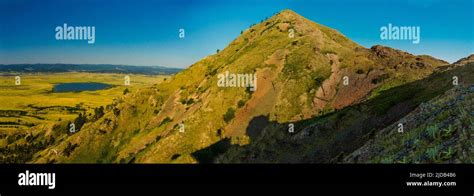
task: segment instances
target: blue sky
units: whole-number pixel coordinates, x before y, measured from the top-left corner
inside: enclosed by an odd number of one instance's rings
[[[185,68],[207,55],[215,53],[216,49],[223,49],[245,29],[283,9],[291,9],[309,19],[337,30],[356,42],[366,47],[378,44],[386,45],[416,54],[427,54],[451,62],[474,53],[474,20],[472,0],[419,0],[415,2],[408,0],[363,0],[359,1],[341,0],[337,1],[325,0],[226,0],[126,0],[120,1],[102,0],[98,1],[84,0],[53,1],[49,0],[0,0],[0,64],[21,63],[97,63],[139,65],[156,65]],[[410,41],[388,41],[380,39],[380,27],[389,23],[400,26],[421,26],[421,44],[414,44]],[[87,44],[87,41],[59,41],[55,39],[55,27],[66,23],[72,26],[96,26],[95,44]],[[179,28],[185,28],[186,34],[185,39],[178,39]]]

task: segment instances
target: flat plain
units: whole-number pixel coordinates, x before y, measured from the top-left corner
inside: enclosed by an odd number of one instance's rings
[[[132,93],[135,89],[150,86],[161,82],[169,76],[158,75],[119,74],[105,73],[93,73],[69,72],[67,73],[45,73],[21,74],[21,85],[15,85],[15,74],[8,74],[0,75],[0,132],[26,129],[41,124],[56,123],[59,121],[72,120],[76,118],[79,113],[90,113],[96,108],[112,103],[113,99],[122,95],[127,91]],[[79,82],[95,82],[108,84],[113,86],[102,90],[74,92],[63,92],[57,93],[53,92],[54,85],[62,83],[77,83]],[[126,86],[124,80],[127,75],[130,77],[130,85]]]

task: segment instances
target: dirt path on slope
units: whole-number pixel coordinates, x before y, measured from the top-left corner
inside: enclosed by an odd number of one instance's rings
[[[257,70],[257,90],[253,93],[251,98],[246,103],[243,107],[236,111],[235,117],[231,123],[225,127],[225,136],[238,136],[245,135],[246,129],[250,122],[254,117],[262,115],[266,115],[270,113],[277,100],[278,95],[279,91],[272,82],[276,81],[279,74],[283,69],[286,55],[290,52],[286,49],[284,50],[278,50],[270,56],[264,63],[268,65],[276,64],[276,69],[272,70],[269,66],[262,69]]]
[[[314,113],[317,113],[318,111],[322,111],[326,104],[331,103],[334,99],[336,95],[337,91],[337,87],[339,84],[342,78],[341,70],[340,69],[338,56],[334,54],[325,55],[330,59],[331,63],[331,72],[332,72],[329,78],[325,80],[324,81],[320,87],[319,87],[313,100],[313,109]]]

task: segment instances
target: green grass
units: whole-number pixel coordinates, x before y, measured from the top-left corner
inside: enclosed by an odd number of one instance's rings
[[[366,71],[380,68],[387,65],[370,58],[369,52],[356,52],[355,48],[359,46],[336,31],[309,21],[289,11],[285,11],[260,24],[255,25],[244,32],[219,53],[210,55],[157,86],[134,89],[129,93],[114,100],[101,119],[84,124],[80,132],[70,136],[56,146],[38,153],[35,162],[43,162],[47,158],[53,158],[60,162],[127,162],[132,161],[148,163],[180,163],[185,162],[192,163],[197,161],[190,154],[222,140],[222,135],[234,138],[245,138],[237,141],[242,144],[251,140],[244,135],[250,119],[257,116],[269,116],[270,120],[283,123],[307,119],[320,115],[313,107],[314,94],[323,81],[331,76],[331,64],[327,53],[319,51],[334,51],[341,61],[341,68],[348,68],[349,73],[355,73],[356,67]],[[226,71],[233,73],[259,73],[260,81],[267,80],[266,90],[262,84],[256,92],[249,92],[244,88],[220,88],[216,86],[217,75]],[[385,110],[400,101],[392,97],[378,96],[367,111],[373,112],[376,105],[380,110]],[[348,131],[340,134],[332,133],[314,140],[329,147],[333,141],[355,133]],[[81,143],[75,148],[70,157],[56,156],[49,154],[52,149],[63,149],[67,147],[67,142]],[[348,126],[357,121],[357,117],[365,118],[364,114],[358,114],[356,109],[351,109],[348,116],[341,115],[344,121],[336,126]],[[324,109],[330,119],[320,120],[334,124],[333,108],[328,104]],[[283,140],[271,140],[270,148],[286,145]],[[289,40],[287,26],[295,29],[295,38]],[[177,123],[184,123],[186,128],[184,133],[177,132]],[[409,98],[412,91],[396,90],[404,94],[404,100]],[[305,153],[318,148],[309,145],[304,147]],[[282,148],[278,153],[291,152],[291,148]],[[285,137],[285,131],[272,136]],[[123,94],[124,88],[116,93]],[[338,148],[342,145],[332,143]],[[412,73],[405,70],[404,74]],[[217,134],[219,129],[223,133]]]
[[[2,146],[0,150],[0,156],[5,149],[10,152],[2,158],[3,162],[25,162],[32,158],[33,154],[55,143],[58,143],[73,135],[68,132],[68,126],[71,122],[75,122],[76,130],[81,133],[84,123],[98,119],[105,114],[105,106],[110,105],[119,97],[124,96],[125,92],[132,92],[145,87],[149,87],[161,82],[170,76],[162,76],[140,75],[128,74],[131,79],[131,86],[124,86],[124,74],[84,73],[53,73],[21,74],[21,85],[17,86],[13,83],[13,76],[0,75],[0,135],[4,134],[5,141],[10,140],[10,143]],[[114,87],[103,90],[93,91],[73,92],[53,93],[52,89],[55,84],[62,83],[69,83],[71,82],[97,82],[110,84]],[[75,149],[79,148],[84,144],[71,141],[65,147],[65,155],[72,155]],[[29,134],[34,135],[35,139],[24,142]],[[44,162],[51,162],[47,158]],[[60,149],[54,151],[61,153]],[[54,139],[54,143],[50,138]]]
[[[13,82],[12,76],[0,76],[0,111],[8,110],[23,111],[29,113],[18,118],[8,118],[2,117],[1,122],[12,120],[20,120],[25,123],[30,122],[36,125],[48,122],[56,122],[60,120],[72,120],[78,113],[76,112],[68,112],[62,111],[67,107],[73,107],[91,113],[95,108],[112,103],[113,99],[122,95],[124,91],[132,91],[142,87],[150,86],[155,83],[159,83],[167,76],[130,75],[132,81],[130,86],[124,86],[124,74],[105,74],[83,73],[59,73],[57,74],[22,74],[22,85],[16,87]],[[69,83],[72,82],[100,82],[115,85],[114,87],[105,90],[77,92],[53,93],[52,89],[55,84],[62,83]],[[30,119],[34,117],[37,119]]]
[[[456,105],[448,107],[448,102],[456,100],[459,95],[447,90],[454,88],[448,79],[454,74],[464,79],[465,84],[473,84],[471,75],[473,70],[473,66],[469,66],[434,75],[424,79],[382,91],[376,96],[360,104],[344,108],[340,110],[310,119],[295,122],[295,136],[293,137],[287,133],[288,124],[272,124],[261,131],[266,133],[258,138],[252,138],[252,143],[243,147],[234,147],[218,159],[219,162],[333,162],[342,152],[349,154],[371,140],[375,143],[369,145],[373,151],[363,151],[362,163],[436,163],[460,161],[469,162],[469,157],[463,157],[459,152],[469,147],[469,137],[462,133],[473,128],[471,124],[473,118],[469,113],[472,109],[473,94],[465,95],[464,100],[458,101]],[[422,102],[429,102],[430,107],[425,111],[415,108]],[[422,115],[417,117],[405,117],[411,111],[423,111]],[[405,129],[403,133],[397,132],[397,122],[405,122]],[[464,86],[459,88],[465,94],[468,87]],[[438,108],[440,112],[430,111]],[[445,114],[452,114],[449,118]],[[423,116],[428,116],[425,120]]]

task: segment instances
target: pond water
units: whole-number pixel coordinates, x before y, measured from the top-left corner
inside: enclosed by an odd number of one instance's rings
[[[62,83],[56,84],[53,88],[53,92],[72,92],[89,91],[93,91],[105,89],[112,87],[112,85],[103,83],[89,82],[85,82],[87,83]]]

